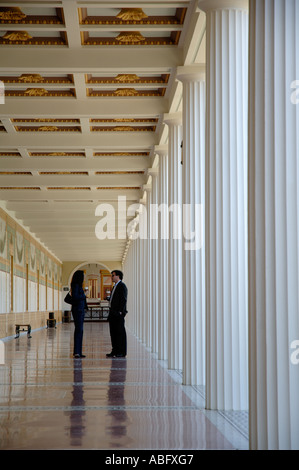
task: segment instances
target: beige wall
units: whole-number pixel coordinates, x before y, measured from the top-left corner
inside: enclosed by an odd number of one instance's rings
[[[16,330],[16,324],[30,324],[32,330],[43,328],[47,327],[47,319],[49,319],[49,311],[39,311],[35,312],[12,312],[5,314],[0,314],[0,338],[5,338],[15,336]],[[62,314],[61,310],[57,311],[54,311],[54,317],[59,324],[62,320]]]

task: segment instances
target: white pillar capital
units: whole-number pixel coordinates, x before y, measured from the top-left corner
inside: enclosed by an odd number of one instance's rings
[[[149,183],[145,184],[142,186],[143,191],[146,191],[147,193],[152,191],[152,185]]]
[[[197,65],[181,66],[177,67],[177,74],[176,79],[182,82],[187,81],[187,82],[198,81],[205,81],[206,73],[206,68],[205,64],[199,64]]]
[[[155,168],[148,168],[147,173],[150,176],[154,177],[158,176],[159,172],[159,168],[157,167],[153,167]]]
[[[168,152],[168,146],[167,144],[165,145],[159,145],[155,146],[154,151],[155,153],[159,155],[159,157],[167,156]]]
[[[207,13],[208,12],[212,10],[216,10],[233,9],[247,10],[248,12],[249,6],[249,1],[247,0],[198,0],[198,7],[203,11]]]
[[[169,126],[174,125],[181,125],[182,123],[182,112],[179,112],[175,113],[170,113],[164,114],[163,121],[163,122]]]

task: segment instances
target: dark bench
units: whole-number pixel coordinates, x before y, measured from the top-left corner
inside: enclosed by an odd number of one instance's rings
[[[16,324],[16,334],[15,338],[18,338],[20,335],[20,331],[27,331],[27,334],[28,338],[31,338],[31,325],[29,324]]]

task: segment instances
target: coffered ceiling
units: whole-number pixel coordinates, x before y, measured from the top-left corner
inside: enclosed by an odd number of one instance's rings
[[[180,111],[182,102],[182,86],[176,79],[176,67],[204,61],[205,19],[193,0],[169,1],[86,1],[63,0],[59,1],[40,1],[0,2],[0,84],[4,93],[0,107],[0,198],[2,205],[62,261],[109,261],[121,261],[126,253],[127,237],[118,237],[118,228],[124,231],[131,220],[131,216],[118,227],[118,206],[119,196],[129,206],[144,200],[146,186],[152,181],[147,170],[157,164],[156,148],[167,144],[167,127],[163,123],[165,114]],[[101,240],[96,236],[96,223],[102,219],[98,206],[109,203],[115,212],[115,239],[110,229],[109,239]]]

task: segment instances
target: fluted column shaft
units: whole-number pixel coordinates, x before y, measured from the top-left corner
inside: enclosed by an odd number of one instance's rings
[[[248,409],[247,324],[248,312],[247,301],[247,165],[248,55],[248,10],[243,0],[199,1],[199,7],[206,11],[207,59],[207,122],[206,145],[206,258],[207,362],[206,405],[208,409]]]
[[[151,273],[151,318],[152,322],[151,327],[152,332],[151,341],[151,348],[153,353],[158,353],[158,329],[159,307],[159,269],[158,236],[157,230],[155,230],[156,225],[153,222],[152,218],[152,214],[150,211],[150,223],[148,227],[151,249],[151,264],[152,268]],[[149,174],[152,179],[152,198],[151,196],[152,207],[156,204],[158,204],[158,168],[154,168],[149,170]]]
[[[145,313],[146,317],[145,324],[146,329],[145,334],[145,342],[148,348],[152,348],[152,298],[153,294],[152,289],[152,247],[150,235],[150,210],[152,202],[152,186],[146,189],[146,220],[147,230],[145,244],[145,263],[146,269],[142,270],[145,274]]]
[[[168,326],[168,242],[167,233],[168,219],[162,211],[159,224],[158,225],[158,237],[159,235],[158,246],[159,267],[158,276],[159,283],[158,296],[159,301],[158,330],[158,358],[162,360],[167,360],[168,350],[168,336],[167,332]],[[159,174],[158,178],[159,190],[159,206],[167,208],[168,202],[168,149],[167,146],[160,148],[156,146],[155,151],[159,156]]]
[[[129,281],[126,274],[126,279],[128,283],[128,287],[130,294],[128,297],[128,311],[129,313],[125,321],[135,335],[137,332],[136,319],[137,315],[138,293],[138,289],[137,282],[138,280],[136,275],[137,271],[137,247],[136,240],[131,242],[127,258],[125,261],[126,272],[130,274]]]
[[[299,375],[298,354],[292,358],[293,342],[299,340],[299,303],[298,298],[299,276],[299,219],[298,215],[299,199],[299,105],[294,95],[293,82],[299,79],[299,5],[297,0],[252,1],[250,5],[249,108],[249,331],[250,335],[249,352],[250,418],[250,449],[299,449]]]
[[[144,344],[146,343],[147,331],[147,292],[146,287],[147,277],[147,273],[144,273],[144,275],[140,276],[140,318],[141,322],[140,329],[140,338]],[[142,228],[140,227],[141,231],[139,240],[140,248],[140,271],[141,273],[144,266],[148,266],[147,259],[147,240],[145,234],[142,233]],[[140,207],[139,218],[139,224],[143,223],[142,219],[146,217],[146,206],[142,203]]]
[[[183,228],[182,264],[183,276],[182,284],[183,298],[183,383],[187,385],[204,384],[205,380],[205,289],[203,223],[204,205],[204,183],[205,129],[205,70],[204,66],[194,67],[178,67],[177,77],[183,84],[183,155],[182,176]],[[191,236],[192,232],[196,233],[195,237]]]
[[[181,141],[182,143],[182,112],[164,115],[164,121],[168,126],[168,197],[169,219],[168,263],[168,367],[171,369],[182,370],[182,335],[183,331],[182,324],[182,232],[182,166],[181,162],[182,156]]]

